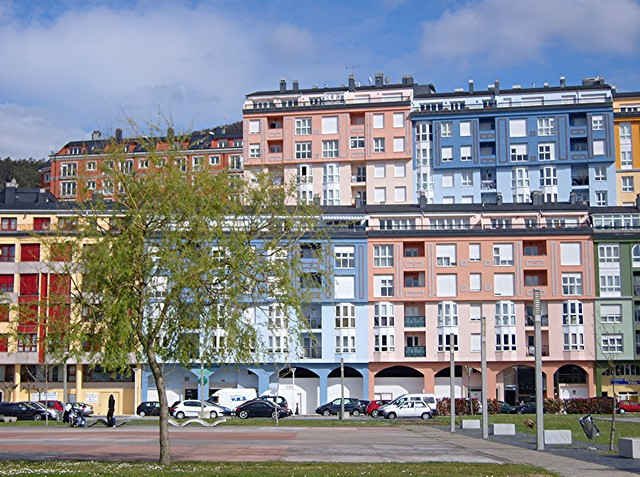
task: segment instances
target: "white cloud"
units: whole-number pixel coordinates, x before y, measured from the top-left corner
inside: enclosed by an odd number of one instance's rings
[[[36,104],[56,118],[60,128],[90,130],[100,125],[112,129],[122,125],[128,116],[144,122],[157,117],[158,112],[174,117],[179,128],[201,127],[240,119],[244,93],[254,89],[277,88],[277,79],[294,69],[305,72],[309,81],[331,66],[316,60],[312,35],[308,31],[287,23],[276,24],[257,18],[233,18],[209,6],[190,6],[150,2],[131,9],[95,7],[69,10],[50,21],[25,23],[13,18],[0,24],[0,99],[22,107],[28,116],[28,105]],[[0,152],[14,154],[24,150],[13,141],[9,144],[4,132],[0,136]],[[31,153],[41,155],[49,152],[33,142]],[[45,122],[39,123],[46,134],[52,133]]]
[[[543,58],[546,51],[556,48],[569,52],[600,53],[627,55],[637,52],[640,39],[640,4],[634,0],[539,0],[533,3],[517,0],[482,0],[478,2],[467,3],[457,8],[447,10],[437,20],[423,22],[422,52],[426,59],[456,62],[465,64],[486,61],[501,65],[520,64]]]

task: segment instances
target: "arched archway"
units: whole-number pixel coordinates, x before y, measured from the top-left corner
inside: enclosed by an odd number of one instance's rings
[[[568,364],[559,368],[554,374],[554,384],[558,397],[562,399],[583,398],[589,397],[588,378],[588,373],[580,366],[573,364]]]
[[[424,377],[423,373],[409,366],[390,366],[379,371],[375,374],[374,381],[374,399],[394,399],[401,395],[409,393],[422,393],[424,386]]]
[[[368,397],[363,395],[363,374],[353,367],[345,365],[343,368],[344,370],[344,379],[342,380],[339,366],[331,370],[327,379],[327,401],[330,402],[335,399],[341,397],[343,392],[342,383],[344,384],[344,397],[349,397],[361,399],[365,399]]]
[[[468,365],[456,365],[454,371],[454,390],[456,398],[475,398],[480,399],[482,390],[481,383],[481,375],[480,370]],[[437,398],[449,398],[450,394],[450,367],[447,365],[434,374],[434,393]]]
[[[513,405],[523,401],[525,402],[535,400],[535,367],[528,365],[515,365],[506,367],[498,373],[496,378],[497,396],[498,400],[501,400]],[[547,382],[546,373],[543,371],[543,393],[552,397],[553,390],[547,390]]]
[[[318,374],[310,369],[303,367],[293,366],[279,371],[279,394],[286,399],[290,409],[295,413],[302,414],[312,414],[319,405],[319,393],[320,379]]]

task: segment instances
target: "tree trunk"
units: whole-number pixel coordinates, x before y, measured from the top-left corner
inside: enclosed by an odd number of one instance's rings
[[[168,430],[168,403],[166,393],[166,385],[162,369],[158,362],[155,354],[150,350],[147,354],[148,363],[151,369],[156,385],[160,406],[159,433],[159,443],[160,447],[159,462],[162,465],[171,465],[171,457]]]

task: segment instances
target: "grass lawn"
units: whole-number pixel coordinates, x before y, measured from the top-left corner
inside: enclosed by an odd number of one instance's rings
[[[403,464],[388,463],[373,464],[268,462],[260,463],[178,463],[166,468],[156,464],[134,463],[72,462],[59,461],[53,462],[12,462],[1,462],[0,475],[23,476],[55,476],[59,475],[82,476],[127,476],[138,475],[147,477],[164,476],[179,476],[183,477],[196,476],[236,477],[249,476],[272,477],[379,476],[383,477],[438,476],[459,477],[486,476],[503,477],[510,476],[550,476],[555,475],[542,469],[526,465],[508,464],[419,463]]]
[[[544,414],[545,429],[569,429],[572,431],[573,439],[597,444],[607,446],[609,442],[610,422],[611,415],[591,415],[600,430],[600,436],[592,441],[587,439],[578,421],[581,415],[575,414],[562,415],[548,414]],[[535,414],[526,414],[522,415],[514,414],[497,414],[489,416],[489,424],[494,423],[515,423],[517,432],[535,434],[535,426],[532,428],[527,427],[524,423],[528,418],[535,422]],[[634,422],[623,422],[616,420],[616,447],[618,437],[640,437],[640,423]],[[440,424],[449,424],[449,416],[439,416],[434,420]],[[471,416],[464,416],[468,419],[474,418],[480,419],[479,415],[475,417]],[[456,419],[460,423],[460,417]]]

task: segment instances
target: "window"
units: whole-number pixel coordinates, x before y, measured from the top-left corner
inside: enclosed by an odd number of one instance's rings
[[[363,136],[351,136],[350,139],[350,148],[353,149],[363,149],[365,146],[365,140]]]
[[[384,152],[385,150],[385,138],[383,137],[377,137],[379,138],[374,138],[374,152]]]
[[[436,296],[441,297],[451,297],[456,296],[457,292],[457,276],[454,274],[438,274],[436,282]]]
[[[480,320],[481,320],[482,314],[482,305],[478,303],[476,304],[469,304],[469,319],[473,321]]]
[[[394,327],[394,307],[392,303],[387,303],[383,302],[381,303],[376,303],[374,306],[374,327]]]
[[[377,203],[385,203],[386,201],[386,188],[384,187],[378,187],[374,188],[374,202]]]
[[[376,129],[380,129],[384,128],[384,115],[382,114],[374,114],[373,117],[373,128]]]
[[[402,203],[406,201],[406,187],[402,186],[400,187],[395,187],[394,190],[394,201],[399,203],[403,202]]]
[[[621,162],[621,169],[630,169],[633,167],[632,152],[632,151],[621,150],[620,152]],[[621,144],[621,148],[623,147]]]
[[[339,183],[339,175],[338,166],[335,164],[325,164],[323,171],[323,184],[335,184]]]
[[[321,126],[322,134],[338,134],[338,116],[330,116],[328,117],[322,117]]]
[[[87,171],[95,171],[97,167],[97,165],[95,161],[88,161],[86,167]]]
[[[259,158],[261,153],[260,152],[260,144],[250,144],[249,147],[249,157],[254,158]]]
[[[554,134],[555,124],[555,119],[550,117],[545,118],[537,118],[537,130],[538,136],[550,136]]]
[[[599,276],[600,292],[600,296],[621,296],[621,285],[620,276],[619,272],[601,272]]]
[[[335,306],[335,328],[355,328],[355,306],[352,304],[339,304]]]
[[[393,113],[393,127],[396,128],[402,128],[404,125],[404,114],[401,112],[397,113]]]
[[[515,303],[511,301],[500,301],[495,304],[495,327],[512,326],[516,326],[516,318]]]
[[[444,162],[449,162],[453,160],[453,148],[451,147],[442,147],[441,150],[441,161]]]
[[[529,179],[528,169],[524,167],[516,167],[512,169],[512,189],[521,188],[528,188],[530,184]]]
[[[481,274],[479,273],[471,273],[469,276],[469,289],[474,292],[481,291]]]
[[[563,295],[583,295],[582,278],[582,273],[562,273],[562,290]]]
[[[564,341],[563,346],[563,350],[566,351],[584,350],[584,334],[581,332],[572,332],[568,331],[564,333],[563,339]]]
[[[494,276],[494,295],[499,296],[514,296],[514,274],[503,274],[495,273]]]
[[[441,136],[442,137],[451,137],[452,133],[452,123],[450,122],[443,122],[440,124]]]
[[[393,275],[374,275],[374,293],[375,297],[393,297]]]
[[[17,352],[37,352],[37,334],[19,334],[17,341]]]
[[[624,351],[624,347],[623,336],[619,334],[605,334],[601,336],[601,349],[602,353],[621,353]]]
[[[374,351],[382,352],[389,351],[395,351],[395,336],[392,334],[374,334]]]
[[[385,176],[385,165],[383,164],[376,164],[374,167],[374,177],[377,178],[384,178]]]
[[[336,246],[334,249],[335,264],[335,268],[340,269],[355,268],[354,246]]]
[[[64,196],[75,196],[76,194],[77,186],[75,181],[64,181],[66,182],[61,182],[61,195]]]
[[[436,257],[438,266],[448,267],[456,265],[456,244],[436,244]]]
[[[480,244],[474,243],[470,244],[469,245],[469,261],[474,262],[479,262],[481,259],[481,251]]]
[[[13,231],[17,230],[17,219],[12,217],[4,217],[0,219],[0,229],[3,231]]]
[[[461,174],[461,185],[469,187],[469,186],[473,186],[473,172],[471,171],[462,171]]]
[[[471,136],[471,123],[468,121],[462,121],[459,123],[460,135],[462,137],[467,137]]]
[[[567,266],[580,265],[581,263],[581,243],[560,243],[561,261],[561,265],[569,265]]]
[[[596,191],[595,194],[596,204],[594,205],[599,206],[606,206],[608,201],[607,200],[607,191]]]
[[[138,167],[141,169],[148,169],[149,165],[149,160],[147,159],[140,159],[138,163]]]
[[[60,169],[60,173],[61,177],[72,177],[76,176],[77,172],[77,164],[75,163],[62,163]]]
[[[572,325],[582,325],[584,321],[583,312],[583,306],[582,302],[578,301],[568,301],[563,303],[563,316],[562,314],[563,325],[567,326]]]
[[[393,266],[393,245],[374,245],[374,267],[389,267]]]
[[[0,244],[0,262],[15,262],[15,245],[7,244]]]
[[[555,143],[539,143],[538,146],[538,161],[546,161],[555,160]]]
[[[453,350],[456,351],[458,350],[458,335],[451,333],[438,333],[438,352],[447,351],[451,350],[451,345],[453,345]],[[450,342],[453,337],[453,343]]]
[[[603,323],[622,323],[622,305],[618,304],[600,304],[600,321]]]
[[[621,123],[619,126],[619,130],[620,140],[624,142],[630,141],[631,139],[631,124],[627,123]]]
[[[312,158],[312,142],[295,142],[295,155],[296,159],[308,159]]]
[[[393,152],[403,152],[405,148],[404,145],[404,137],[394,137],[393,140]]]
[[[322,141],[322,152],[324,158],[334,158],[338,157],[338,140],[328,140],[326,141]]]
[[[454,183],[454,178],[453,174],[449,173],[443,173],[441,177],[441,181],[442,187],[446,188],[450,188],[453,187]]]
[[[597,181],[606,181],[607,179],[607,173],[606,166],[596,166],[594,169],[594,180]]]
[[[209,156],[209,165],[213,166],[217,166],[220,165],[220,157],[218,156]]]
[[[618,264],[620,259],[620,250],[618,244],[599,244],[598,247],[598,259],[600,264],[607,263],[613,263]]]
[[[604,128],[604,119],[602,115],[592,115],[591,120],[592,130],[603,130]]]
[[[202,157],[197,156],[192,158],[192,168],[194,171],[198,171],[201,170],[202,161]]]
[[[454,302],[439,302],[438,305],[438,327],[443,327],[458,326],[458,313],[457,304]]]
[[[496,333],[496,351],[516,351],[516,335],[513,333]]]
[[[640,244],[634,244],[631,250],[632,260],[632,266],[635,267],[640,267]]]
[[[406,169],[405,164],[396,164],[393,166],[394,170],[394,177],[398,178],[402,178],[406,176]]]
[[[297,118],[295,121],[295,135],[311,135],[311,118]]]
[[[470,352],[481,352],[481,335],[478,333],[472,333],[470,336]]]
[[[249,133],[253,134],[255,133],[259,133],[260,131],[260,120],[250,120],[249,123]]]
[[[526,119],[518,119],[516,120],[509,120],[509,137],[527,137],[526,128]]]
[[[43,231],[50,230],[51,221],[50,218],[44,217],[35,217],[34,220],[33,229],[36,231]]]
[[[472,159],[471,146],[461,146],[460,149],[460,160],[463,161],[471,161]]]
[[[22,244],[20,248],[21,248],[21,255],[20,260],[23,262],[36,262],[40,260],[40,244]]]
[[[340,193],[339,189],[327,189],[323,191],[323,205],[328,206],[340,205]]]
[[[511,266],[514,264],[513,255],[513,244],[497,244],[493,246],[493,261],[494,265],[501,266]]]
[[[242,170],[243,168],[243,161],[242,156],[235,155],[231,155],[233,156],[230,156],[230,164],[229,168],[232,170]]]
[[[519,162],[527,160],[527,144],[513,144],[510,148],[510,158],[512,162]]]
[[[634,180],[633,176],[623,176],[622,179],[622,191],[625,192],[633,192],[634,190]]]
[[[593,154],[594,156],[603,155],[605,154],[604,145],[604,141],[600,140],[594,140],[593,143]]]

